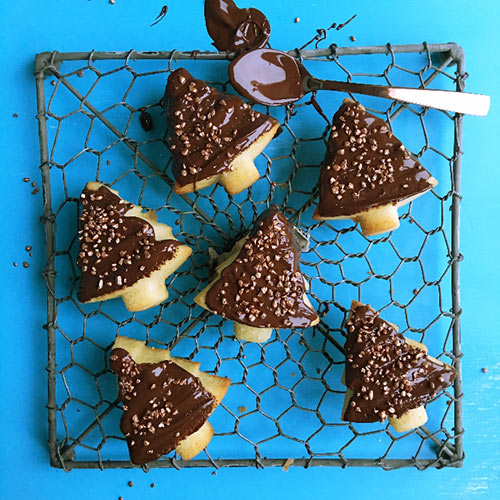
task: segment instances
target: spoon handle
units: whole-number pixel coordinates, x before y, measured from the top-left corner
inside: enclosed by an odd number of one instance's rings
[[[393,87],[326,80],[321,80],[313,78],[308,83],[310,90],[329,90],[342,91],[391,99],[418,105],[465,114],[481,116],[486,116],[488,112],[490,104],[490,97],[486,95],[442,90],[418,89],[402,87]]]

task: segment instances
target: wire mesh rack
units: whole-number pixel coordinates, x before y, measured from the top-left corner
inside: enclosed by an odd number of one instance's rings
[[[109,370],[108,355],[116,333],[144,340],[149,344],[172,349],[174,355],[199,360],[203,370],[232,378],[232,384],[224,401],[210,419],[216,434],[202,456],[190,461],[177,460],[172,454],[143,467],[284,466],[378,466],[383,468],[460,466],[463,460],[459,279],[459,225],[462,116],[373,98],[360,101],[370,112],[379,113],[440,183],[433,191],[399,211],[401,227],[394,232],[368,239],[352,221],[318,222],[312,219],[318,176],[331,118],[345,96],[328,91],[285,108],[256,108],[276,116],[283,130],[256,160],[262,177],[247,191],[232,197],[216,186],[191,195],[175,195],[168,151],[165,145],[165,118],[159,103],[169,72],[182,65],[221,90],[232,92],[225,74],[230,54],[174,51],[136,52],[41,53],[36,58],[37,94],[47,260],[43,275],[47,285],[48,393],[50,465],[64,469],[133,467],[119,425],[121,414],[115,377]],[[267,206],[276,202],[310,239],[301,263],[313,305],[318,311],[322,322],[306,331],[280,330],[264,345],[235,341],[231,323],[196,306],[192,299],[209,278],[210,247],[220,253],[229,249]],[[127,200],[155,209],[160,220],[174,227],[174,233],[194,249],[192,257],[168,280],[169,300],[152,310],[130,314],[119,300],[81,305],[76,298],[79,277],[76,269],[78,202],[83,185],[92,179],[108,183]],[[354,424],[340,421],[344,390],[340,381],[344,363],[342,326],[353,298],[380,309],[382,317],[397,324],[404,335],[426,343],[431,354],[454,365],[459,372],[453,388],[438,395],[428,406],[429,420],[425,426],[399,435],[386,424]],[[466,76],[462,49],[457,44],[423,45],[342,48],[332,45],[325,49],[289,51],[319,77],[463,91]],[[139,115],[145,109],[152,115],[154,127],[150,132],[141,129]]]

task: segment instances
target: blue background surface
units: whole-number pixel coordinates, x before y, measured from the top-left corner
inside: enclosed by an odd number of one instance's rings
[[[272,44],[278,48],[289,48],[309,39],[315,28],[359,14],[352,27],[330,37],[338,45],[350,45],[349,34],[355,34],[359,45],[457,41],[466,49],[467,89],[492,95],[492,107],[488,118],[466,117],[464,128],[462,231],[462,316],[465,444],[466,460],[463,469],[429,470],[423,473],[411,469],[389,472],[371,469],[301,469],[256,471],[252,469],[221,470],[213,477],[210,470],[154,470],[146,475],[140,470],[64,472],[49,468],[47,448],[45,353],[45,290],[40,274],[44,263],[44,238],[39,218],[42,208],[41,195],[30,196],[31,186],[21,182],[27,176],[40,183],[33,61],[35,53],[55,49],[60,51],[107,50],[209,49],[210,41],[203,24],[202,1],[170,2],[167,18],[155,27],[149,27],[164,1],[145,2],[117,0],[113,6],[105,0],[2,2],[0,9],[0,38],[4,56],[0,111],[3,121],[0,146],[3,154],[1,176],[4,244],[1,249],[4,274],[1,299],[4,353],[0,367],[5,428],[0,455],[0,498],[44,498],[82,498],[163,498],[169,495],[192,497],[279,498],[302,495],[369,495],[375,498],[418,498],[425,496],[456,498],[500,498],[499,384],[500,380],[499,343],[495,319],[498,308],[499,265],[495,262],[499,247],[497,215],[500,209],[498,161],[495,150],[500,116],[498,84],[500,65],[491,48],[499,46],[500,7],[497,1],[436,1],[424,8],[422,2],[380,2],[374,10],[373,2],[287,1],[285,9],[282,3],[255,0],[250,4],[265,11],[273,27]],[[34,246],[29,270],[11,263],[26,260],[24,246]],[[134,481],[133,489],[126,486],[128,480]]]

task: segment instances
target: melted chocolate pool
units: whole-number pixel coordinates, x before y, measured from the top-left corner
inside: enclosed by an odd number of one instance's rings
[[[272,49],[258,49],[240,55],[232,62],[229,68],[229,78],[234,88],[241,94],[254,102],[270,106],[279,106],[295,102],[304,95],[299,65],[293,57],[284,52]]]
[[[262,12],[253,8],[238,8],[232,0],[205,0],[205,17],[207,30],[210,36],[214,40],[213,44],[219,51],[232,51],[239,52],[263,47],[269,39],[271,28],[268,20]]]

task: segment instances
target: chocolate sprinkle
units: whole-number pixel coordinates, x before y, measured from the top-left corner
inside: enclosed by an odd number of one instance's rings
[[[386,122],[379,118],[366,112],[359,103],[348,101],[343,104],[335,114],[324,161],[322,165],[319,183],[320,197],[318,211],[319,217],[330,217],[352,215],[370,208],[400,201],[431,189],[430,175],[417,160],[412,157],[401,142],[392,134]]]
[[[156,363],[136,363],[126,350],[119,348],[112,350],[110,357],[110,367],[118,376],[119,396],[123,404],[124,413],[121,420],[121,429],[127,440],[131,459],[134,464],[141,465],[154,460],[174,450],[183,439],[197,431],[205,423],[213,408],[215,401],[214,396],[205,390],[199,379],[173,362],[167,360]]]
[[[261,328],[306,328],[317,319],[316,313],[304,301],[305,283],[299,267],[301,249],[293,237],[289,220],[274,206],[261,214],[235,260],[222,271],[220,279],[209,289],[205,299],[209,309],[225,317],[246,325]]]
[[[173,173],[178,184],[187,185],[215,175],[233,170],[231,163],[240,153],[246,149],[262,135],[277,124],[277,120],[254,110],[239,97],[221,93],[201,80],[194,79],[187,70],[181,68],[170,74],[163,102],[166,106],[169,130],[167,140],[173,159]]]
[[[146,221],[138,217],[130,217],[125,214],[135,206],[123,200],[106,187],[102,186],[94,192],[85,187],[80,198],[83,209],[80,218],[80,227],[79,231],[80,249],[77,260],[77,265],[82,270],[78,299],[83,302],[129,287],[159,268],[166,262],[174,258],[180,243],[175,240],[156,241],[154,228]]]
[[[427,402],[437,393],[452,384],[456,376],[456,370],[450,366],[442,364],[428,357],[425,351],[408,343],[405,339],[391,324],[380,318],[378,313],[365,304],[353,303],[347,326],[345,378],[346,386],[354,392],[344,413],[343,420],[355,422],[370,422],[383,421],[389,417],[400,417],[409,410],[416,408]]]

